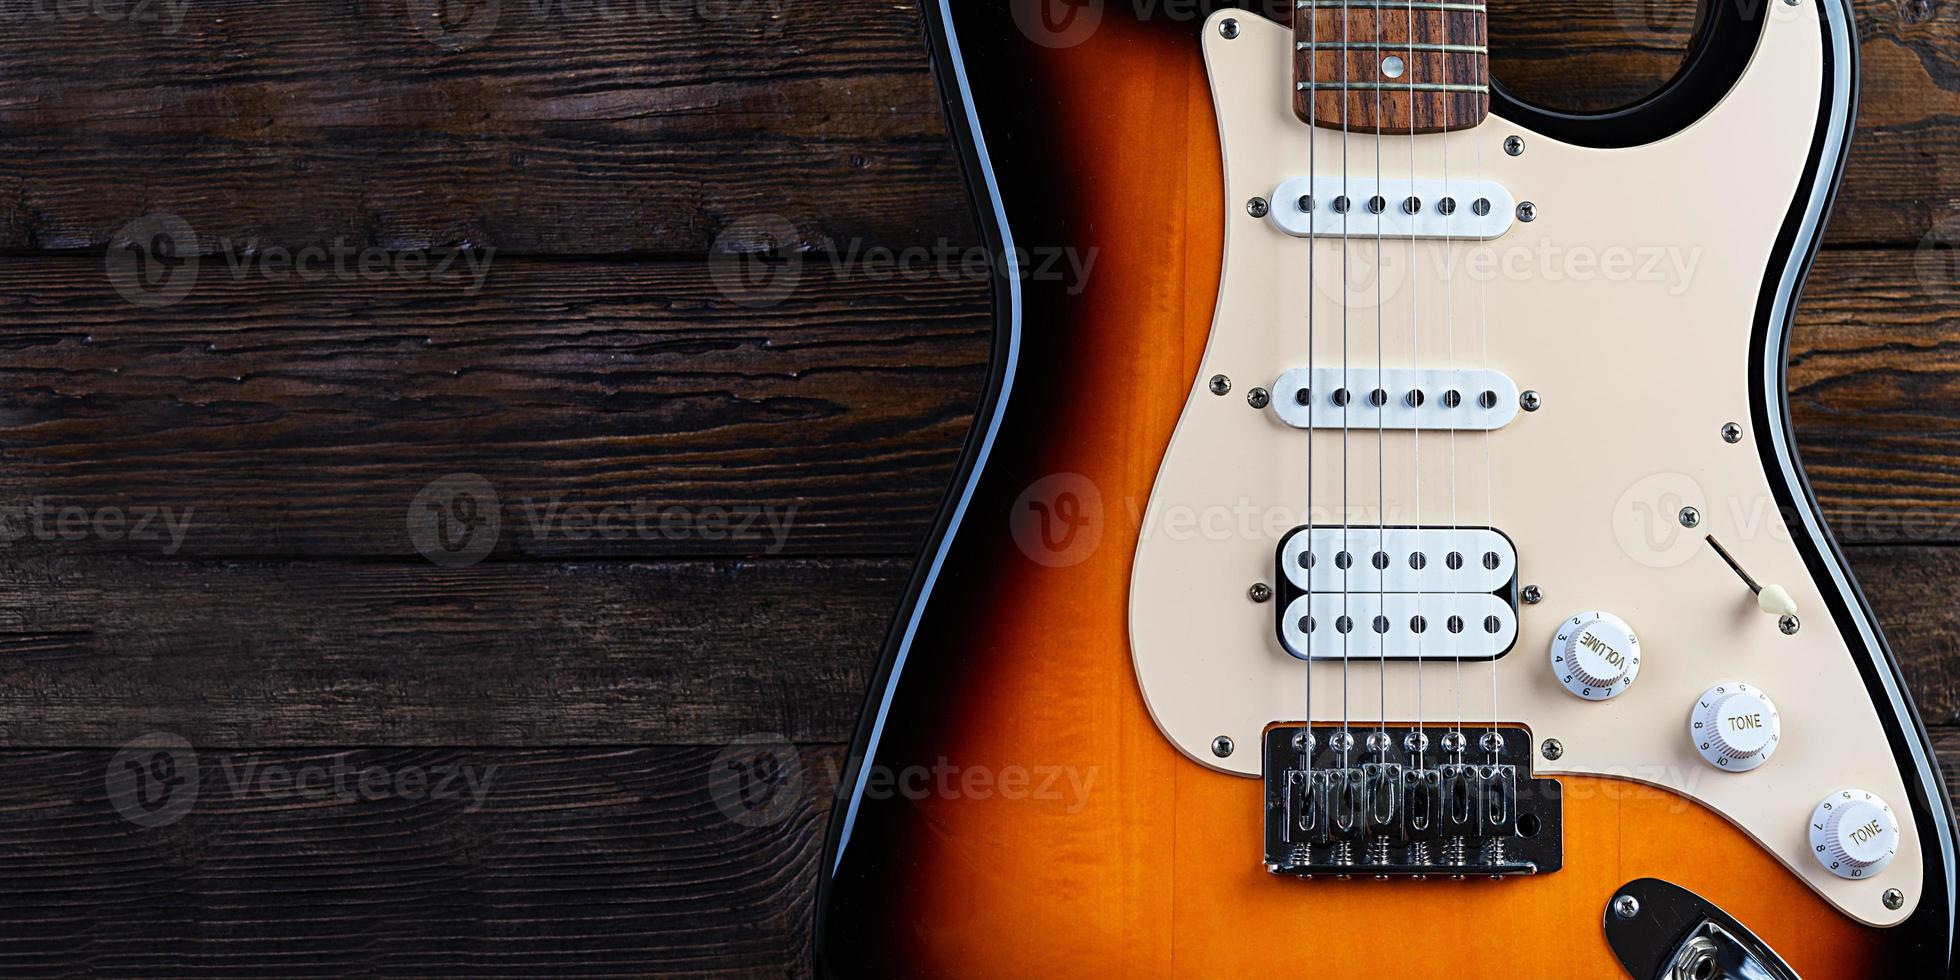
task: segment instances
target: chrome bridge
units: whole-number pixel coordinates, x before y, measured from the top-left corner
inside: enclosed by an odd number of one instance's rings
[[[1559,782],[1532,777],[1531,735],[1522,727],[1466,728],[1460,734],[1444,728],[1315,726],[1311,733],[1297,725],[1270,728],[1264,736],[1263,757],[1266,794],[1265,863],[1270,872],[1283,875],[1504,877],[1554,872],[1562,866],[1562,796]]]

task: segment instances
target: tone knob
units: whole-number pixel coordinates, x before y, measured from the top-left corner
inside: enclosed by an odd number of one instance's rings
[[[1606,700],[1624,692],[1638,676],[1640,665],[1639,641],[1627,623],[1618,617],[1601,611],[1588,611],[1569,618],[1562,623],[1552,640],[1550,654],[1552,668],[1563,686],[1574,695],[1592,701]]]
[[[1776,751],[1780,738],[1780,723],[1774,703],[1760,691],[1742,682],[1729,682],[1710,688],[1696,702],[1690,718],[1690,736],[1703,759],[1716,768],[1736,772],[1745,772],[1761,766]]]
[[[1811,817],[1810,840],[1814,855],[1824,867],[1840,877],[1855,879],[1875,876],[1889,864],[1897,850],[1899,835],[1898,823],[1890,807],[1869,791],[1852,788],[1832,793],[1817,806]]]

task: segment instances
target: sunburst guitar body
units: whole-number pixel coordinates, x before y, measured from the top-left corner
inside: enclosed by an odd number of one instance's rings
[[[817,965],[827,975],[898,977],[1874,977],[1949,974],[1955,917],[1955,842],[1947,796],[1899,671],[1822,521],[1796,458],[1784,403],[1784,358],[1793,312],[1844,164],[1855,101],[1855,37],[1846,0],[1708,4],[1688,65],[1660,94],[1607,116],[1557,114],[1515,100],[1488,76],[1486,12],[1479,4],[1307,1],[1274,10],[1040,0],[926,1],[927,35],[979,224],[997,258],[992,369],[973,430],[878,669],[830,829],[818,913]]]

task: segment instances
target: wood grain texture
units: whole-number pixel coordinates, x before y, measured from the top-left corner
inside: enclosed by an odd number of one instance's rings
[[[780,297],[725,289],[715,269],[685,264],[492,262],[483,279],[361,282],[237,279],[223,261],[201,263],[194,288],[174,306],[135,308],[110,287],[101,258],[11,258],[0,310],[0,385],[12,393],[0,414],[0,534],[14,553],[98,551],[195,556],[416,557],[404,520],[420,489],[449,473],[479,473],[504,505],[495,559],[806,553],[911,555],[939,501],[980,389],[991,326],[983,285],[959,275],[897,274],[858,264],[842,271],[813,256]],[[46,532],[62,507],[189,514],[180,542]],[[616,534],[586,526],[607,507],[650,518]]]
[[[56,4],[11,6],[18,24],[0,37],[0,249],[101,248],[125,222],[156,211],[179,215],[206,240],[265,246],[344,243],[402,248],[468,242],[513,252],[703,255],[736,219],[763,213],[785,216],[810,245],[827,249],[854,240],[914,243],[975,237],[925,61],[915,6],[890,1],[697,3],[666,0],[518,0],[441,4],[428,0],[357,0],[347,3],[224,1],[145,5],[163,21],[53,13]]]
[[[166,729],[211,749],[309,745],[528,745],[697,744],[765,732],[796,741],[845,741],[852,734],[879,644],[910,569],[904,560],[557,564],[493,563],[445,569],[425,563],[193,562],[83,556],[0,564],[0,744],[15,746],[115,745],[151,729]]]
[[[36,15],[0,38],[0,241],[6,250],[103,248],[127,222],[158,211],[183,217],[205,241],[261,247],[345,244],[408,248],[467,242],[519,253],[700,256],[745,217],[783,215],[808,248],[971,241],[975,236],[920,48],[916,6],[880,0],[823,3],[692,4],[559,0],[504,3],[480,41],[464,20],[450,34],[416,29],[436,6],[428,0],[367,0],[342,6],[227,0],[186,6],[176,24],[162,4],[163,23]],[[1858,0],[1866,83],[1861,135],[1831,242],[1864,245],[1920,241],[1960,204],[1960,149],[1952,122],[1960,112],[1960,6],[1928,0]],[[1615,2],[1494,0],[1491,19],[1494,75],[1530,100],[1584,110],[1623,104],[1657,87],[1675,69],[1692,23],[1692,0]]]
[[[939,501],[984,374],[990,320],[983,285],[963,275],[930,271],[906,277],[810,257],[777,305],[748,305],[701,265],[492,261],[479,291],[463,281],[269,282],[208,261],[181,303],[135,308],[114,291],[99,259],[13,258],[0,307],[0,383],[16,393],[0,414],[0,539],[15,554],[91,552],[194,557],[417,557],[404,517],[420,489],[450,473],[479,473],[504,505],[495,560],[786,554],[911,555]],[[1950,339],[1960,327],[1960,296],[1949,251],[1826,251],[1806,293],[1792,347],[1791,399],[1802,455],[1835,532],[1846,542],[1960,542],[1960,364]],[[189,522],[181,541],[56,532],[63,509],[172,512]],[[608,534],[580,523],[608,507],[677,522]]]
[[[734,22],[614,7],[506,1],[490,35],[438,44],[409,24],[428,3],[225,0],[188,6],[179,27],[94,19],[8,21],[0,36],[0,342],[0,509],[43,495],[63,506],[194,506],[194,532],[173,555],[132,542],[11,540],[0,553],[0,744],[0,813],[6,971],[192,975],[286,973],[803,975],[827,786],[814,778],[787,818],[758,829],[729,822],[704,789],[720,741],[752,732],[823,742],[848,738],[870,664],[966,425],[985,349],[985,292],[969,281],[893,282],[823,274],[821,251],[975,239],[918,36],[917,6],[882,0],[757,5]],[[1861,132],[1831,242],[1805,302],[1791,376],[1800,447],[1833,522],[1849,552],[1932,725],[1960,723],[1954,552],[1955,531],[1954,275],[1920,273],[1918,247],[1959,243],[1960,6],[1946,0],[1859,0],[1866,73]],[[481,812],[442,803],[271,801],[212,793],[180,824],[149,831],[121,820],[103,797],[112,748],[158,727],[199,742],[210,781],[243,763],[302,765],[331,757],[302,745],[485,745],[357,752],[393,767],[473,762],[505,773]],[[403,531],[407,502],[428,478],[481,471],[503,491],[602,502],[799,507],[786,561],[729,561],[764,549],[728,540],[616,541],[527,535],[518,513],[489,562],[458,571],[427,565]],[[137,310],[109,290],[99,253],[48,260],[40,252],[102,250],[133,217],[180,214],[208,249],[467,243],[499,251],[482,293],[404,282],[283,286],[209,278],[176,308]],[[1637,99],[1672,73],[1686,36],[1688,0],[1492,0],[1496,76],[1530,99],[1569,108],[1601,108]],[[756,311],[727,301],[699,258],[773,245],[754,226],[774,214],[814,272],[778,307]],[[1957,790],[1960,727],[1934,735]],[[685,262],[519,261],[518,254]],[[813,774],[840,750],[805,747]]]
[[[0,892],[0,967],[11,975],[244,976],[454,975],[474,977],[564,975],[802,976],[808,972],[808,939],[824,823],[841,756],[836,746],[791,747],[768,741],[735,746],[507,751],[475,749],[192,752],[178,758],[197,790],[157,813],[179,818],[142,827],[120,816],[110,777],[125,759],[109,749],[0,754],[0,859],[9,883]],[[782,759],[783,765],[744,783],[740,766],[755,759]]]

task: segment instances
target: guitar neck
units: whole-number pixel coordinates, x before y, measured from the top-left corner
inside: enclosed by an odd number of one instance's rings
[[[1296,7],[1296,111],[1302,120],[1318,126],[1361,133],[1433,133],[1475,127],[1489,112],[1488,14],[1483,2],[1410,2],[1399,0],[1298,0]]]

